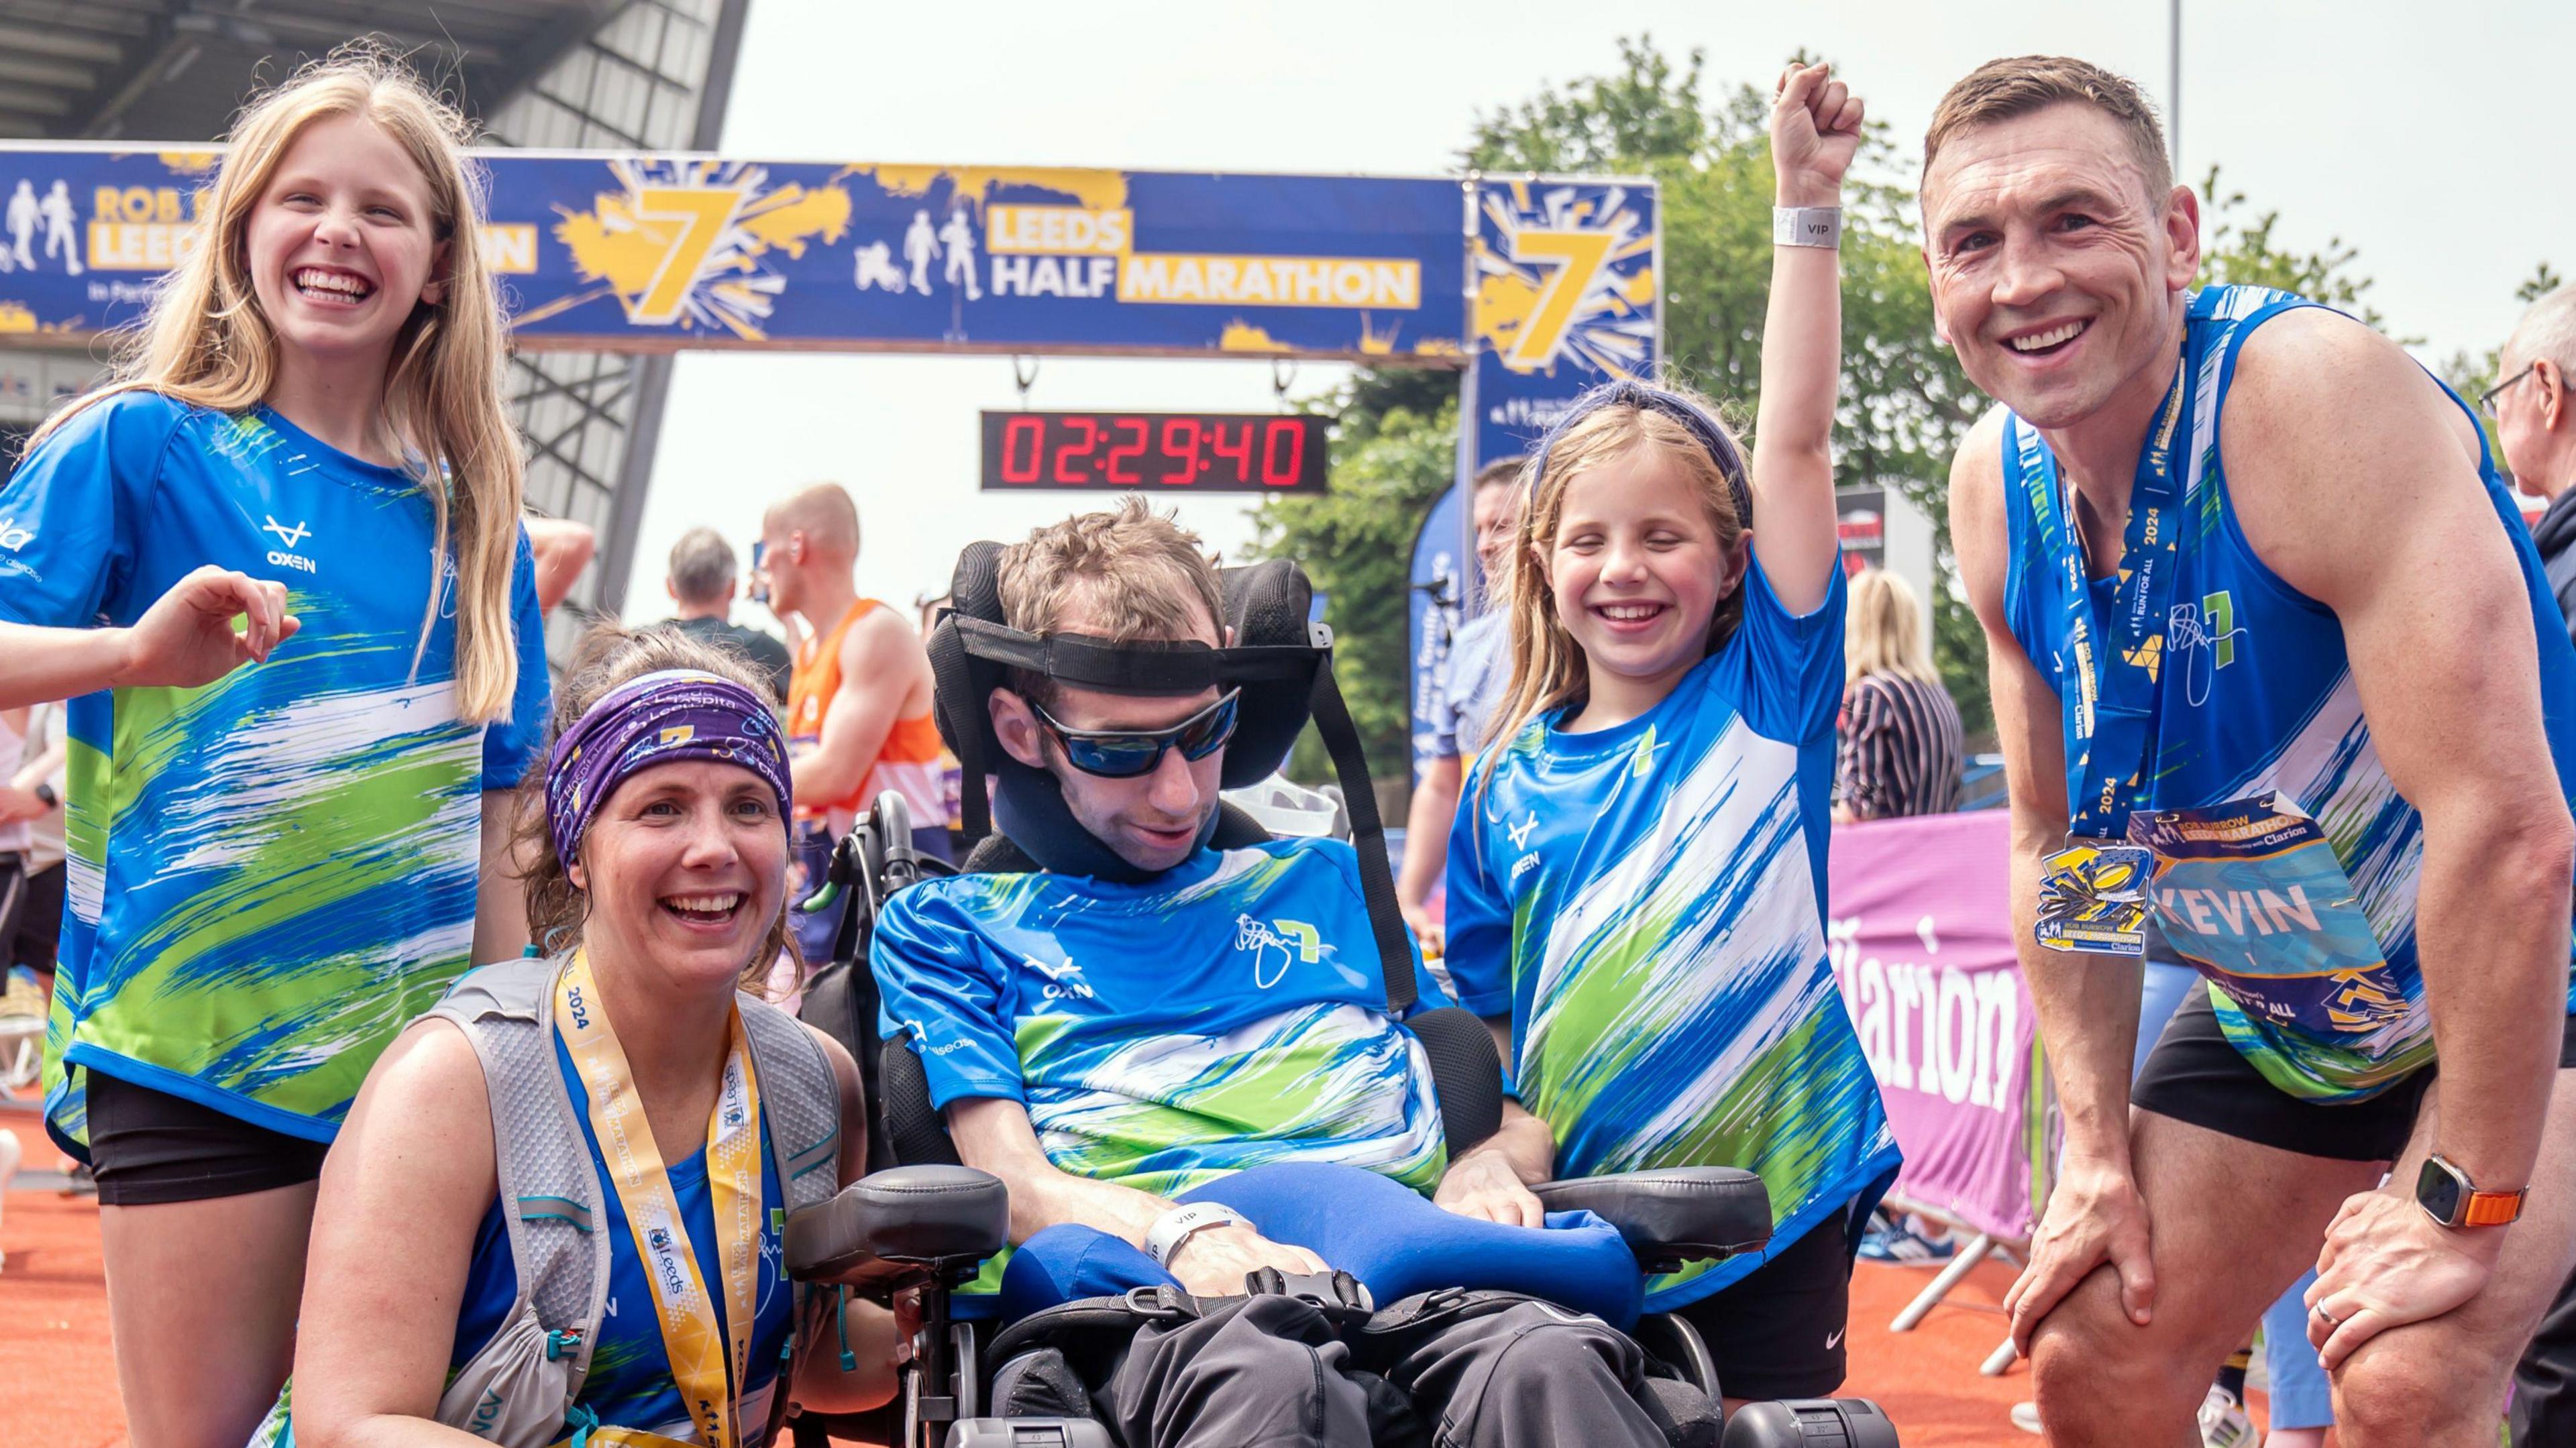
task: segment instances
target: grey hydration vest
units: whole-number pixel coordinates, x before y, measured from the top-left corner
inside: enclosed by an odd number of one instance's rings
[[[467,1035],[483,1067],[492,1113],[499,1194],[517,1277],[517,1299],[500,1329],[452,1378],[436,1409],[436,1420],[508,1448],[543,1448],[559,1439],[586,1377],[608,1288],[612,1245],[602,1204],[605,1188],[556,1060],[553,1008],[564,957],[527,958],[480,967],[457,980],[428,1015],[450,1021]],[[837,1192],[840,1102],[837,1079],[820,1046],[797,1020],[761,1000],[738,996],[760,1095],[761,1117],[790,1211],[827,1201]],[[789,1400],[798,1343],[791,1343],[791,1360],[772,1393],[771,1433]],[[807,1303],[800,1289],[793,1321],[804,1325]]]

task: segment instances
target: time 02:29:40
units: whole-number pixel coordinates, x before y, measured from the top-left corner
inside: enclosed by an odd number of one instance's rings
[[[1294,487],[1303,475],[1307,437],[1306,419],[1291,417],[1234,421],[1188,417],[1025,416],[1012,417],[1003,423],[998,473],[1004,485],[1052,484],[1062,486],[1190,486],[1225,462],[1234,486]]]

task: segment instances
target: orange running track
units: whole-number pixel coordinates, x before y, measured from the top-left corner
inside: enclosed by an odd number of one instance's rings
[[[95,1199],[24,1188],[7,1192],[0,1218],[0,1360],[0,1445],[44,1444],[49,1448],[120,1448],[125,1440],[113,1373]],[[2010,1280],[2010,1270],[1991,1263],[1981,1267],[1913,1332],[1896,1336],[1885,1329],[1900,1308],[1929,1280],[1929,1269],[1863,1263],[1853,1283],[1849,1395],[1874,1398],[1890,1413],[1907,1448],[2018,1448],[2040,1441],[2011,1427],[2006,1414],[2030,1390],[2026,1364],[1998,1378],[1979,1377],[1976,1366],[2003,1336],[2004,1322],[1996,1306]],[[21,1115],[10,1120],[25,1150],[25,1169],[51,1168],[57,1156],[38,1128]]]

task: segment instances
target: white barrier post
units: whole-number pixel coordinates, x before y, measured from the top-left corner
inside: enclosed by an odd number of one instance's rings
[[[1899,1334],[1913,1329],[1955,1284],[1981,1263],[1997,1244],[1991,1235],[1979,1233],[1956,1253],[1929,1285],[1910,1302],[1892,1321],[1890,1331]]]

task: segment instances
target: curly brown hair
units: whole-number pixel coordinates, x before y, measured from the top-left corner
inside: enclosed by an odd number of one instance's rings
[[[601,623],[580,639],[565,685],[557,692],[552,742],[611,691],[642,675],[668,670],[696,670],[732,680],[763,700],[771,697],[766,681],[733,651],[704,643],[665,626],[635,631]],[[567,863],[557,853],[550,829],[545,793],[548,770],[534,768],[519,786],[514,819],[514,842],[531,938],[549,955],[579,946],[590,903],[586,893],[572,883]],[[741,975],[744,987],[757,991],[780,952],[793,947],[793,930],[783,907]]]

